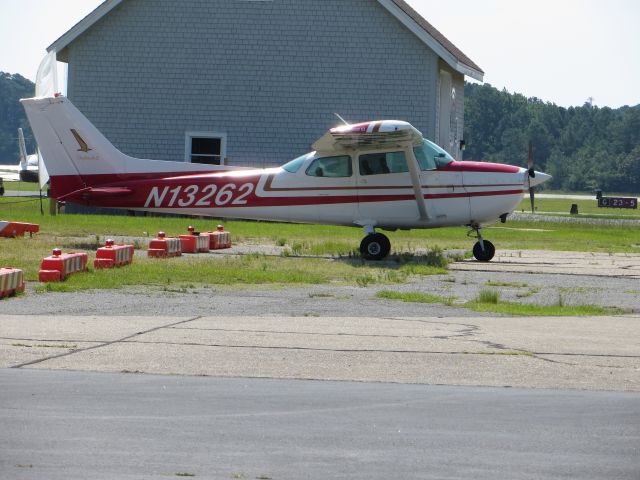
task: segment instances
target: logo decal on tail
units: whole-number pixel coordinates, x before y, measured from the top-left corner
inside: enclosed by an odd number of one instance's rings
[[[71,132],[78,143],[79,147],[78,151],[85,152],[92,150],[92,149],[88,147],[87,143],[85,141],[79,134],[75,129],[70,129]]]

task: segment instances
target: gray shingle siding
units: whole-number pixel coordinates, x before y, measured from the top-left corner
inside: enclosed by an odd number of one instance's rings
[[[387,118],[408,120],[431,139],[435,134],[438,57],[375,0],[283,0],[263,1],[229,0],[126,0],[68,46],[69,76],[68,95],[80,110],[121,150],[133,156],[183,161],[186,131],[226,132],[227,152],[231,165],[278,165],[310,149],[310,144],[338,122],[331,112],[338,112],[351,122]]]

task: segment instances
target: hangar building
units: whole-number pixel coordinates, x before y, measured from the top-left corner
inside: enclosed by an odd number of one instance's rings
[[[121,151],[136,157],[244,166],[276,166],[310,150],[310,144],[338,123],[335,111],[351,122],[394,118],[408,121],[460,160],[464,117],[464,77],[482,80],[484,72],[403,0],[170,0],[107,0],[47,48],[56,52],[58,60],[68,64],[68,97]]]

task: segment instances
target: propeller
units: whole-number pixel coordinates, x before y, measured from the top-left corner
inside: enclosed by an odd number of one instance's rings
[[[531,210],[533,214],[535,209],[534,207],[535,197],[534,192],[534,188],[531,184],[531,178],[535,178],[534,162],[533,153],[532,143],[533,142],[529,141],[528,148],[528,158],[527,163],[528,173],[528,177],[529,192],[531,204]]]

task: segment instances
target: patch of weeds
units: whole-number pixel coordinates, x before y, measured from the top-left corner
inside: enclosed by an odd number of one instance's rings
[[[476,301],[470,301],[461,306],[475,311],[482,312],[500,313],[508,315],[519,316],[592,316],[618,314],[624,313],[624,310],[614,307],[603,307],[595,305],[579,305],[575,306],[555,305],[536,305],[507,302],[491,303],[483,303]]]
[[[292,254],[298,256],[302,254],[306,246],[305,243],[301,242],[294,242],[291,246],[291,250]]]
[[[456,297],[443,297],[430,294],[415,292],[398,292],[386,290],[382,290],[376,293],[376,298],[391,300],[397,300],[405,302],[422,303],[440,303],[450,305],[454,303]]]
[[[482,351],[478,352],[468,352],[468,353],[480,355],[486,355],[507,356],[524,356],[533,357],[533,353],[526,351]]]
[[[448,257],[444,254],[443,250],[439,247],[435,247],[426,253],[423,257],[422,261],[427,265],[435,267],[446,268],[450,261]]]
[[[496,281],[490,280],[484,283],[488,286],[501,287],[510,287],[521,288],[528,287],[528,284],[524,283],[514,282],[510,282]]]
[[[196,475],[192,473],[186,472],[177,472],[176,471],[175,476],[182,477],[195,477]]]
[[[488,289],[484,289],[480,291],[478,296],[476,300],[477,303],[486,304],[494,304],[494,305],[499,303],[499,298],[500,296],[497,290]]]
[[[311,298],[331,298],[335,297],[335,296],[331,294],[319,293],[313,293],[308,295],[310,299]]]
[[[407,274],[403,271],[392,270],[388,270],[384,272],[382,279],[386,283],[402,283],[406,282]]]
[[[529,297],[537,293],[539,293],[540,289],[539,287],[531,287],[526,291],[517,293],[516,296],[518,298],[524,298]]]
[[[370,274],[363,274],[365,275],[361,275],[356,278],[356,284],[360,287],[366,287],[371,284],[376,282],[376,280],[374,276]]]
[[[455,252],[447,254],[447,258],[448,256],[450,262],[459,262],[472,257],[472,252],[470,251],[466,251],[462,253]]]
[[[290,257],[292,254],[292,250],[287,247],[282,250],[281,255],[284,257]]]
[[[441,280],[444,282],[452,283],[456,283],[456,281],[455,277],[448,277]]]
[[[447,273],[447,271],[445,268],[434,266],[418,263],[411,263],[400,266],[400,270],[410,275],[423,275],[421,276],[439,275]]]
[[[171,293],[187,293],[187,288],[183,287],[163,287],[163,291]]]
[[[287,240],[283,238],[280,238],[275,241],[276,246],[280,246],[281,247],[286,245]]]

